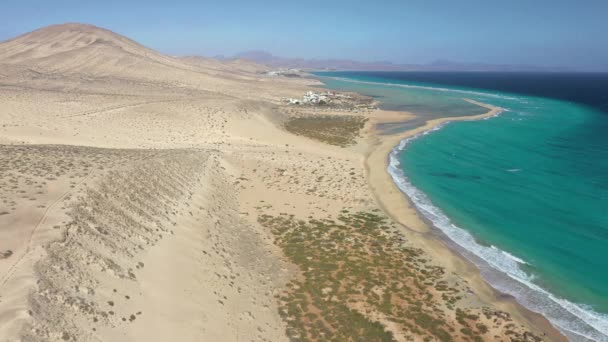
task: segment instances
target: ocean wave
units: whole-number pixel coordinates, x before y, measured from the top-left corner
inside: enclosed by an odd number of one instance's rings
[[[500,99],[521,101],[523,100],[517,97],[503,95],[492,93],[481,92],[469,90],[465,90],[449,88],[417,85],[401,84],[398,83],[365,81],[349,79],[350,78],[322,76],[336,80],[346,82],[362,84],[377,85],[386,85],[396,87],[406,88],[423,89],[436,91],[449,92],[459,93]]]
[[[531,310],[541,313],[565,334],[569,339],[577,341],[608,341],[608,315],[595,312],[591,307],[574,303],[554,295],[534,283],[534,276],[525,272],[520,266],[528,264],[525,260],[519,258],[494,246],[486,246],[479,244],[469,232],[453,224],[449,218],[437,207],[432,203],[428,196],[413,185],[400,168],[399,155],[412,140],[431,133],[444,127],[445,123],[434,128],[401,141],[390,153],[388,171],[397,186],[411,199],[418,211],[462,250],[464,256],[479,267],[484,278],[499,291],[512,295],[523,305]]]
[[[514,261],[519,264],[527,265],[531,265],[529,263],[507,252],[499,249],[496,247],[492,245],[490,248],[501,253],[506,257]]]

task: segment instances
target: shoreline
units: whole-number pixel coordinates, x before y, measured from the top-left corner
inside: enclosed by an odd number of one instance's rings
[[[388,216],[403,227],[410,238],[418,244],[425,246],[434,259],[447,267],[466,280],[474,293],[486,303],[490,303],[510,313],[520,321],[525,321],[551,340],[566,341],[565,336],[542,314],[532,311],[521,304],[512,296],[504,293],[496,289],[482,277],[480,268],[455,249],[447,236],[441,236],[441,231],[422,215],[418,211],[409,197],[399,189],[388,170],[390,161],[390,155],[393,151],[402,141],[435,129],[451,122],[458,121],[476,121],[490,118],[500,114],[505,109],[468,99],[464,99],[469,102],[488,109],[486,113],[472,116],[450,117],[433,119],[428,121],[422,126],[396,134],[384,135],[377,130],[377,126],[382,123],[395,122],[399,117],[403,120],[413,120],[416,116],[410,113],[402,112],[400,116],[392,112],[381,110],[381,116],[370,119],[371,126],[367,134],[371,145],[366,153],[364,162],[368,180],[372,193],[378,204]]]

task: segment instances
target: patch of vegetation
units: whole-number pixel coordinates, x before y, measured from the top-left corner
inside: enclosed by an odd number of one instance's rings
[[[360,131],[366,123],[367,119],[361,116],[338,116],[322,115],[324,116],[302,117],[294,117],[287,120],[284,125],[285,129],[291,133],[304,136],[329,144],[344,147],[352,145],[356,143],[356,139],[360,136]]]
[[[12,256],[13,255],[13,251],[11,250],[7,250],[4,252],[0,252],[0,259],[6,259]]]
[[[288,259],[299,267],[302,275],[289,283],[285,291],[279,296],[280,313],[287,324],[287,334],[293,341],[394,341],[396,334],[410,340],[441,341],[489,341],[489,334],[513,341],[540,341],[541,339],[521,326],[515,327],[508,313],[488,308],[457,308],[456,304],[463,294],[461,285],[447,282],[444,269],[430,264],[421,249],[410,247],[392,223],[375,211],[352,213],[343,209],[337,219],[310,220],[298,220],[292,215],[282,214],[278,216],[260,215],[257,220],[272,231],[277,245],[281,248]]]
[[[393,227],[385,218],[373,213],[362,212],[353,214],[343,211],[338,220],[317,220],[301,221],[287,215],[277,216],[260,215],[259,221],[271,229],[276,237],[275,243],[281,247],[288,258],[301,269],[303,277],[289,284],[288,289],[280,298],[282,315],[288,325],[288,334],[292,339],[304,341],[315,340],[347,341],[393,341],[395,333],[420,336],[439,341],[451,341],[453,329],[439,308],[442,295],[450,297],[450,293],[438,294],[433,287],[444,283],[439,283],[444,273],[442,268],[426,264],[421,250],[405,246],[402,237],[393,232]],[[388,324],[399,328],[386,329]]]
[[[311,217],[306,221],[284,213],[277,216],[259,215],[258,221],[273,232],[275,244],[281,248],[290,261],[299,267],[301,276],[289,283],[283,293],[279,297],[280,313],[287,325],[287,333],[292,341],[392,341],[401,336],[408,340],[441,341],[488,341],[491,337],[514,341],[541,341],[542,339],[521,326],[516,326],[508,313],[490,308],[462,308],[455,306],[463,295],[463,287],[457,282],[448,282],[444,269],[431,264],[421,249],[411,247],[390,221],[376,211],[352,213],[343,209],[337,219],[318,220]]]

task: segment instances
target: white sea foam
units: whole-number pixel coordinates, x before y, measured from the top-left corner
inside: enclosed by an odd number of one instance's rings
[[[501,253],[506,257],[518,263],[519,264],[523,264],[530,265],[527,262],[505,251],[501,250],[496,247],[492,245],[491,248],[492,249]]]
[[[482,269],[482,274],[494,287],[503,292],[512,295],[522,304],[532,310],[543,314],[571,340],[580,341],[608,341],[608,315],[597,313],[587,306],[574,303],[556,296],[543,289],[534,283],[534,277],[523,270],[520,266],[528,264],[526,261],[494,246],[484,246],[478,243],[469,232],[453,224],[447,216],[431,202],[427,195],[415,187],[404,174],[400,167],[399,155],[406,147],[408,143],[419,137],[441,129],[445,124],[403,140],[390,152],[388,171],[397,185],[412,201],[420,213],[429,220],[453,242],[466,252],[462,254]],[[503,274],[499,277],[491,276],[494,274]]]
[[[388,82],[384,83],[382,82],[378,82],[355,80],[346,78],[338,77],[327,77],[337,80],[345,82],[355,83],[362,84],[391,86],[396,87],[406,88],[423,89],[436,91],[449,92],[459,93],[473,95],[495,98],[510,100],[514,100],[521,101],[521,99],[517,97],[509,96],[493,93],[481,92],[469,90],[456,89],[439,87],[416,85],[393,83]]]

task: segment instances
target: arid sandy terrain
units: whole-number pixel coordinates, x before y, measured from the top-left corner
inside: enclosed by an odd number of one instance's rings
[[[380,137],[375,134],[375,123],[413,119],[412,114],[368,109],[343,110],[329,106],[289,106],[280,101],[284,97],[300,97],[319,83],[311,79],[271,77],[263,74],[268,68],[245,61],[215,61],[197,57],[175,58],[157,53],[115,33],[88,25],[70,24],[52,26],[0,43],[0,341],[285,341],[290,340],[411,341],[530,341],[563,339],[542,317],[529,312],[485,285],[475,268],[453,253],[433,235],[386,174],[386,154],[403,136]]]

